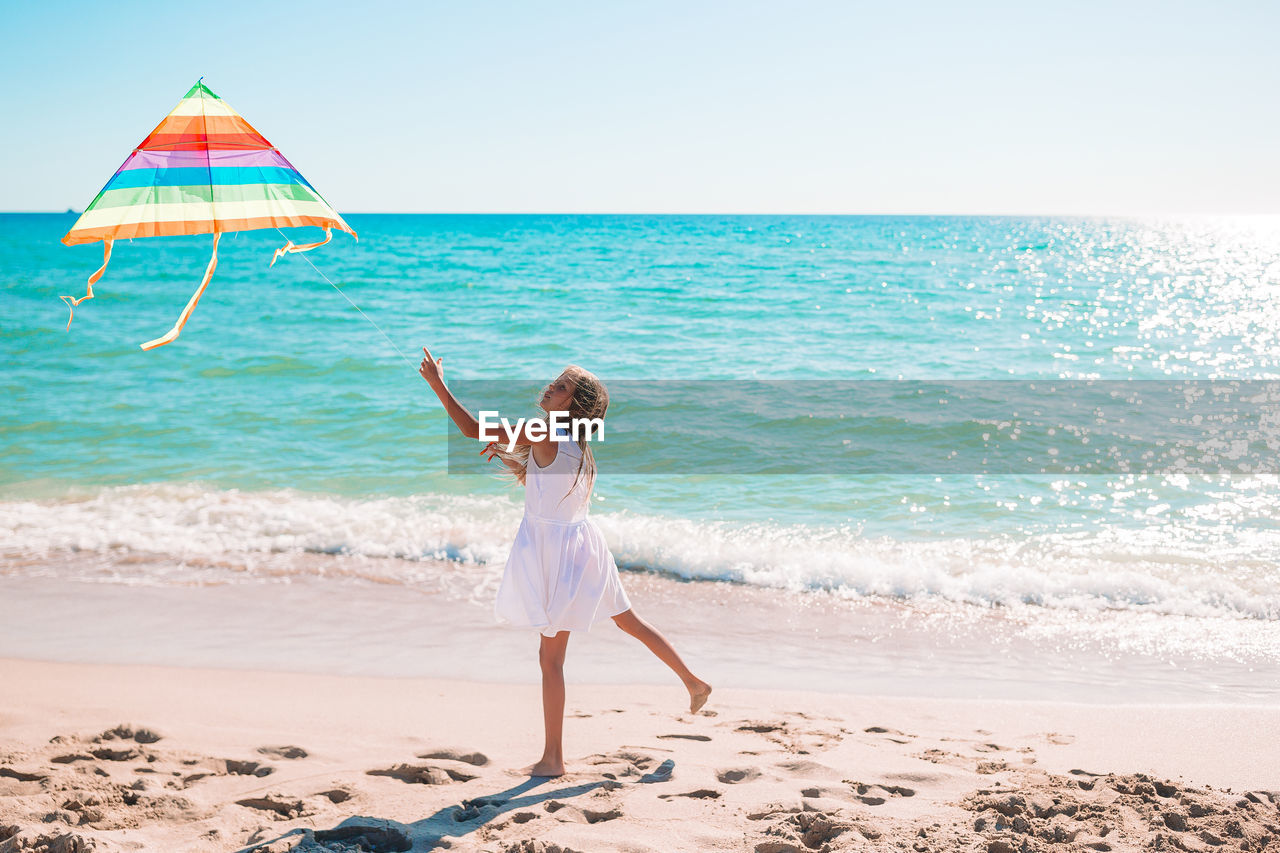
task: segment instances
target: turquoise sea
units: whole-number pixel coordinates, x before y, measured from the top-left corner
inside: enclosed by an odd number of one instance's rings
[[[797,422],[821,440],[886,447],[915,428],[906,413],[823,412],[825,381],[1280,380],[1280,221],[1274,218],[1116,219],[942,217],[547,215],[350,215],[359,243],[340,233],[326,247],[267,266],[281,234],[255,231],[223,238],[217,273],[180,339],[147,353],[136,345],[169,329],[207,264],[210,237],[144,239],[118,245],[94,300],[80,304],[69,332],[62,294],[81,295],[102,249],[60,245],[74,215],[2,214],[0,218],[0,338],[4,363],[0,434],[0,576],[14,597],[36,579],[113,588],[321,582],[335,566],[385,586],[415,588],[441,560],[455,567],[459,582],[440,593],[484,610],[519,517],[519,495],[498,478],[450,462],[448,424],[416,369],[423,344],[442,357],[451,384],[500,379],[533,393],[572,362],[613,383],[616,412],[639,383],[671,398],[652,427],[681,464],[645,470],[603,453],[593,513],[629,573],[944,614],[952,621],[1012,612],[1022,637],[1032,627],[1097,649],[1104,660],[1137,655],[1187,673],[1239,667],[1230,695],[1273,696],[1280,663],[1280,479],[1265,447],[1253,468],[1203,476],[1152,469],[1073,473],[829,469],[771,472],[767,438]],[[721,417],[715,388],[752,380],[783,389],[755,419]],[[988,429],[961,415],[929,423],[930,443],[961,446]],[[390,339],[386,339],[322,278],[327,275]],[[29,649],[0,634],[0,654]]]

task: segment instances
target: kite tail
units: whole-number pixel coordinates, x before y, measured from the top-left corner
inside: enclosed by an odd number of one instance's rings
[[[86,295],[79,298],[64,296],[58,297],[68,304],[70,314],[67,326],[68,332],[74,316],[74,307],[86,300],[94,298],[93,287],[101,278],[104,274],[109,262],[114,242],[112,238],[104,238],[104,261],[100,268],[89,277]]]
[[[308,244],[296,245],[292,241],[287,239],[286,245],[276,250],[270,263],[269,266],[273,266],[276,261],[282,256],[289,253],[295,253],[308,251],[324,245],[332,239],[331,228],[326,227],[324,230],[326,235],[324,240]]]
[[[143,350],[150,350],[169,343],[176,339],[196,306],[217,267],[217,253],[221,232],[214,232],[213,252],[201,283],[191,298],[174,326],[162,337],[146,342],[140,345]]]

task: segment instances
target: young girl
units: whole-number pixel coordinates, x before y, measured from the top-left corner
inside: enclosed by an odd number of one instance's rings
[[[616,564],[599,529],[587,516],[596,467],[585,429],[579,432],[577,441],[552,439],[547,429],[532,429],[527,421],[516,429],[498,426],[498,440],[484,449],[490,459],[501,457],[525,488],[525,512],[508,559],[495,605],[495,613],[506,622],[539,629],[545,738],[543,757],[528,770],[534,777],[563,775],[562,733],[565,697],[563,666],[570,631],[586,629],[609,617],[625,632],[641,641],[679,676],[690,694],[690,712],[697,712],[706,702],[712,687],[692,674],[668,641],[653,627],[634,613],[621,584]],[[546,387],[538,406],[548,413],[567,411],[571,420],[603,418],[608,407],[608,391],[595,375],[572,365]],[[425,348],[420,371],[452,419],[466,438],[479,439],[479,422],[444,385],[442,363]],[[514,439],[515,453],[508,454],[494,446],[507,447]]]

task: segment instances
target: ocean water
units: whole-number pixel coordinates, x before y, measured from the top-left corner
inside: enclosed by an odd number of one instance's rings
[[[1169,662],[1172,677],[1229,666],[1256,673],[1250,695],[1274,697],[1280,665],[1280,486],[1274,445],[1256,441],[1230,470],[1174,470],[1144,463],[1140,445],[1120,467],[1076,470],[911,464],[921,448],[984,448],[1009,423],[942,408],[922,424],[909,408],[833,400],[833,388],[876,382],[914,393],[913,381],[965,383],[1000,412],[1009,383],[1061,382],[1060,400],[1094,386],[1199,387],[1280,379],[1280,220],[755,216],[351,215],[360,242],[340,234],[326,247],[267,266],[281,234],[254,231],[224,238],[216,276],[177,343],[146,353],[136,345],[169,329],[208,262],[210,237],[158,238],[119,244],[94,300],[81,304],[69,331],[61,294],[80,295],[102,251],[59,244],[74,216],[3,214],[0,218],[0,385],[0,580],[184,589],[358,578],[396,589],[432,588],[483,613],[520,515],[519,494],[477,463],[461,464],[449,425],[416,368],[424,344],[444,360],[446,379],[470,401],[495,381],[530,397],[569,362],[585,366],[615,388],[611,418],[646,395],[647,448],[661,447],[664,463],[647,466],[604,443],[593,511],[624,571],[677,579],[945,615],[947,625],[984,623],[998,611],[1012,637],[1060,631],[1111,661]],[[811,438],[883,464],[774,464]],[[768,389],[754,414],[740,418],[719,389]],[[1052,453],[1058,425],[1036,433],[1039,451]],[[1265,422],[1276,410],[1266,394],[1254,412]],[[440,564],[451,566],[450,584],[437,585]],[[363,309],[364,318],[323,277]]]

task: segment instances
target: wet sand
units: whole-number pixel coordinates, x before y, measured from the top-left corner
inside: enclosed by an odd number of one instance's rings
[[[1192,619],[1124,612],[1090,614],[1037,608],[926,607],[883,599],[842,600],[824,592],[794,593],[728,582],[682,582],[650,573],[624,572],[624,582],[636,610],[666,634],[697,673],[723,686],[941,698],[1018,699],[1103,703],[1207,703],[1280,705],[1280,624],[1258,620]],[[172,557],[124,564],[81,554],[23,569],[35,576],[0,576],[0,601],[13,602],[0,623],[0,656],[68,662],[214,667],[344,675],[414,676],[505,683],[537,682],[536,634],[496,625],[492,612],[492,572],[454,563],[415,563],[420,575],[412,584],[385,579],[405,570],[402,560],[386,566],[367,558],[304,554],[274,556],[279,564],[237,573],[215,566],[207,583],[171,583]],[[571,639],[565,670],[570,683],[672,683],[670,672],[633,639],[607,622]]]

